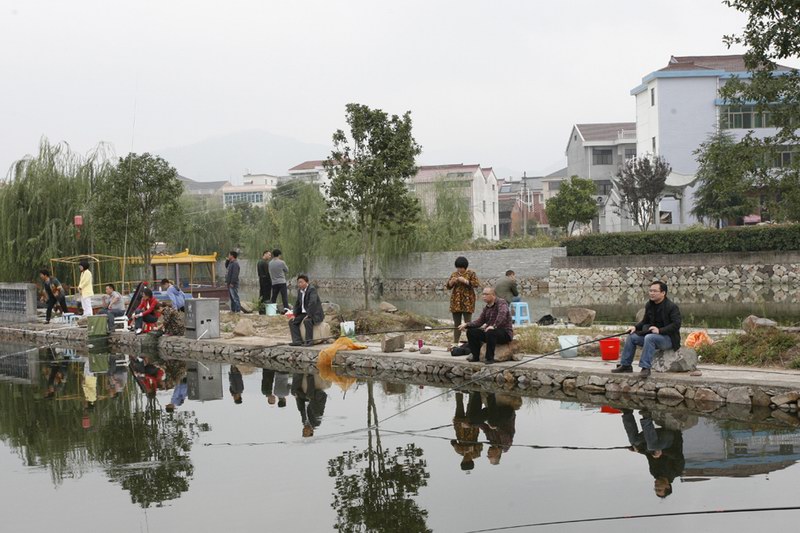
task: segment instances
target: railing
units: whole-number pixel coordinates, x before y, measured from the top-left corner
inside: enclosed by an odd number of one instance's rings
[[[635,140],[636,138],[636,131],[634,130],[618,130],[618,139],[622,140],[626,139],[631,140]]]

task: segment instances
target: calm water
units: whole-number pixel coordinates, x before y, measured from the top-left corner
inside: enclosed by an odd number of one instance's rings
[[[800,287],[773,286],[734,287],[678,287],[670,291],[670,298],[680,305],[685,325],[712,328],[737,328],[741,326],[742,319],[752,314],[769,317],[784,325],[800,324]],[[637,311],[647,302],[647,288],[607,288],[601,289],[556,288],[523,296],[529,305],[531,314],[535,320],[547,314],[563,317],[569,307],[589,307],[597,312],[596,322],[612,324],[633,322]],[[452,318],[449,312],[449,293],[441,292],[425,293],[401,293],[384,295],[384,299],[396,305],[399,309],[444,319]],[[363,307],[363,296],[349,292],[320,290],[321,299],[338,303],[346,310]],[[246,287],[244,293],[248,299],[256,298],[258,292]]]
[[[604,414],[596,407],[538,399],[450,393],[382,424],[380,431],[363,431],[369,415],[380,419],[440,393],[441,389],[382,383],[330,383],[315,374],[283,375],[242,367],[241,378],[227,365],[168,362],[167,383],[186,375],[188,398],[171,414],[164,412],[174,390],[159,390],[150,402],[128,373],[103,354],[84,359],[76,354],[5,345],[0,352],[0,465],[4,531],[323,531],[469,531],[542,522],[625,515],[797,505],[797,488],[800,481],[800,431],[687,416],[680,425],[653,414],[665,454],[657,460],[624,448],[630,444],[621,413]],[[768,523],[774,531],[796,525],[800,511],[747,514],[668,517],[516,529],[526,531],[748,531]],[[268,378],[281,396],[292,381],[302,402],[289,393],[283,408],[270,404],[261,389]],[[672,493],[664,499],[656,496],[654,475],[671,480]],[[242,390],[242,404],[235,404],[229,389]],[[96,378],[97,399],[92,409],[86,401],[93,399],[92,378]],[[462,470],[472,454],[476,454],[472,470]],[[641,412],[628,417],[641,429]],[[484,445],[471,444],[477,435]]]

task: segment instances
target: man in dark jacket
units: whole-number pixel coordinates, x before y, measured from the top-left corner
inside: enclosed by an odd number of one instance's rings
[[[237,313],[241,311],[239,295],[238,296],[240,266],[238,260],[238,253],[235,251],[230,251],[228,255],[227,262],[226,285],[229,291],[230,303],[230,308],[232,312]]]
[[[289,321],[289,327],[292,339],[291,346],[298,346],[303,344],[300,328],[301,323],[305,328],[305,346],[311,346],[313,337],[313,326],[320,323],[324,320],[324,314],[320,299],[315,288],[309,285],[309,278],[304,274],[297,275],[297,283],[298,291],[293,310],[294,317]]]
[[[259,314],[265,314],[265,304],[271,300],[272,283],[269,271],[269,262],[272,256],[271,252],[269,250],[265,250],[262,255],[262,259],[257,262],[257,272],[259,280]]]
[[[649,300],[645,307],[645,314],[642,320],[637,324],[628,328],[628,337],[625,343],[620,363],[612,372],[617,373],[632,372],[632,364],[637,345],[643,347],[639,363],[641,370],[640,375],[645,378],[649,376],[653,356],[656,350],[680,349],[680,335],[681,317],[679,307],[667,298],[667,286],[664,282],[656,281],[649,286]]]
[[[496,345],[509,343],[513,338],[513,326],[508,304],[504,299],[497,297],[494,289],[487,287],[482,290],[482,298],[486,305],[477,319],[467,323],[462,323],[459,327],[460,331],[466,330],[469,345],[472,356],[467,361],[478,362],[482,345],[486,343],[485,364],[491,364],[495,362],[494,358]]]

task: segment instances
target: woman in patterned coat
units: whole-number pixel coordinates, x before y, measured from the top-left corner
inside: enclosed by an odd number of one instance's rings
[[[465,257],[461,256],[455,260],[455,265],[456,271],[452,273],[446,283],[446,288],[452,291],[450,302],[450,311],[452,314],[455,328],[454,333],[454,343],[458,346],[462,332],[457,327],[463,322],[470,322],[475,309],[476,299],[475,288],[479,287],[479,281],[474,271],[468,269],[469,262]]]

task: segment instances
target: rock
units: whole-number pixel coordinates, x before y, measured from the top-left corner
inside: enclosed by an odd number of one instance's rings
[[[244,337],[255,336],[256,332],[252,320],[248,319],[240,319],[236,324],[233,330],[234,336],[240,336]]]
[[[657,395],[658,399],[676,399],[683,400],[683,395],[679,391],[673,388],[669,387],[663,387],[658,390]]]
[[[88,316],[82,316],[77,320],[76,325],[79,327],[84,328],[88,326]]]
[[[403,350],[405,346],[405,335],[400,333],[388,333],[383,336],[381,343],[381,351],[385,353],[390,353]]]
[[[711,389],[703,387],[701,387],[696,390],[694,397],[694,402],[710,402],[723,403],[723,399]]]
[[[789,403],[797,401],[800,397],[800,393],[794,391],[776,395],[771,398],[771,402],[778,406]]]
[[[588,384],[597,386],[604,387],[608,381],[608,378],[599,376],[597,376],[593,375],[589,377]]]
[[[579,343],[578,350],[578,356],[591,356],[600,357],[600,348],[598,342],[591,342],[595,340],[602,337],[591,338],[593,337],[586,335],[578,335],[578,342]]]
[[[749,405],[752,403],[751,396],[751,392],[749,387],[734,387],[729,390],[728,391],[726,399],[728,403],[734,404],[738,404]]]
[[[566,392],[573,392],[575,391],[577,387],[577,383],[575,378],[566,378],[562,383],[562,389]]]
[[[379,304],[379,309],[384,312],[391,313],[395,313],[399,309],[393,305],[387,302],[383,301]]]
[[[339,304],[328,302],[323,302],[322,307],[323,312],[326,316],[329,315],[339,315],[341,311],[341,308]]]
[[[495,361],[501,362],[510,361],[508,360],[517,361],[522,360],[522,354],[518,353],[519,349],[519,342],[516,340],[512,340],[511,342],[506,344],[496,345],[495,350]],[[485,344],[481,347],[480,358],[481,360],[485,360],[486,345]]]
[[[591,326],[596,316],[596,311],[586,308],[569,308],[567,311],[567,317],[569,322],[580,327],[586,327]]]
[[[241,309],[244,313],[249,313],[247,314],[253,313],[253,308],[252,304],[246,301],[240,301],[240,305]]]
[[[702,376],[702,371],[698,370],[694,370],[690,372],[689,371],[689,375],[693,377],[697,377]]]
[[[752,401],[752,405],[760,407],[768,407],[771,402],[771,397],[765,392],[760,388],[753,391]]]
[[[409,349],[408,347],[408,351],[414,353],[419,351],[418,347],[416,345],[412,345]]]
[[[771,416],[777,420],[781,421],[789,425],[796,426],[800,425],[800,421],[797,417],[779,410],[776,410],[772,412]]]
[[[313,344],[318,344],[324,342],[330,342],[332,339],[332,334],[331,325],[327,322],[321,322],[320,324],[315,324],[312,331],[313,339]],[[301,337],[305,342],[305,327],[301,327]]]
[[[637,312],[635,316],[635,322],[637,323],[641,322],[644,318],[646,312],[645,308],[640,308]]]
[[[669,349],[656,351],[652,364],[652,370],[656,372],[687,372],[695,370],[697,365],[698,359],[696,351],[690,348],[684,347],[680,347],[677,351]]]
[[[757,329],[764,328],[776,328],[778,324],[775,321],[765,318],[758,317],[754,315],[750,315],[743,320],[742,325],[742,329],[749,333]]]
[[[419,353],[424,355],[431,354],[431,348],[428,346],[423,346],[420,350],[419,348]]]

